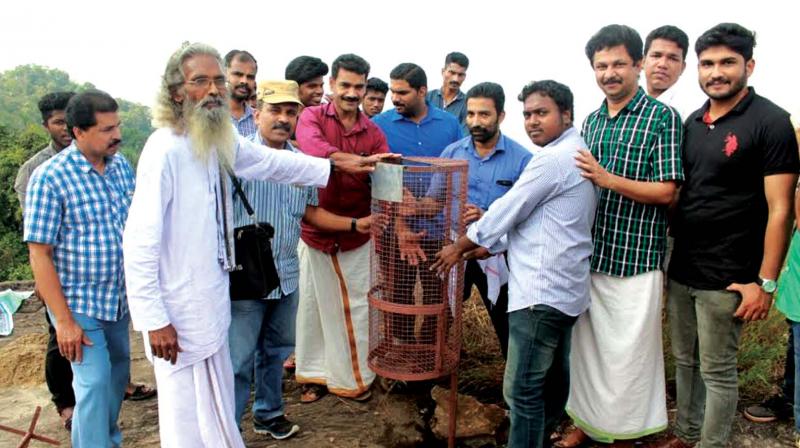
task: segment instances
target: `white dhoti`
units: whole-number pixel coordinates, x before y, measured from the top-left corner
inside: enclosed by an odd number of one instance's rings
[[[630,277],[620,278],[595,273],[591,275],[591,304],[589,310],[579,318],[573,330],[570,374],[571,388],[566,410],[577,426],[595,440],[609,443],[615,440],[633,439],[665,430],[667,423],[661,316],[663,281],[663,272],[658,270]]]
[[[356,249],[331,255],[310,247],[301,241],[298,247],[300,270],[299,301],[296,326],[296,378],[298,382],[326,385],[331,393],[346,397],[356,397],[368,390],[376,374],[367,366],[369,330],[369,310],[367,296],[369,285],[370,243],[366,243]]]
[[[154,368],[158,390],[158,405],[161,448],[245,448],[244,443],[235,420],[234,382],[229,347],[226,341],[215,354],[203,360],[177,370],[166,361],[159,359],[154,359]]]

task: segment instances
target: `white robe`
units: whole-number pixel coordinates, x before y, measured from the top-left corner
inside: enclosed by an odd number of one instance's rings
[[[134,330],[144,332],[145,349],[152,362],[147,332],[171,324],[175,327],[182,352],[178,356],[176,365],[166,364],[161,368],[177,371],[209,358],[226,345],[230,320],[229,280],[218,259],[218,221],[216,215],[215,189],[219,178],[218,164],[215,156],[206,163],[199,162],[190,150],[188,137],[160,128],[149,137],[140,157],[137,173],[137,184],[123,238],[127,293]],[[238,177],[312,186],[325,186],[331,169],[328,161],[286,151],[265,151],[256,144],[239,137],[233,171]],[[161,393],[161,399],[172,401],[180,397],[168,397]],[[192,431],[182,427],[179,431]]]

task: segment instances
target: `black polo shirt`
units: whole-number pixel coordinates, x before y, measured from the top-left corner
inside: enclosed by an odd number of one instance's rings
[[[683,152],[685,179],[671,226],[675,242],[668,273],[669,277],[685,285],[699,289],[714,290],[724,289],[732,283],[748,283],[757,280],[763,256],[765,230],[768,216],[768,209],[764,191],[764,176],[784,173],[797,173],[800,168],[797,140],[788,113],[770,101],[756,94],[751,86],[747,95],[729,112],[712,123],[707,115],[709,102],[689,116],[685,123],[686,128]]]

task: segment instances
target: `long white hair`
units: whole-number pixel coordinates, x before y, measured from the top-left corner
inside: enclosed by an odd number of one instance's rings
[[[186,134],[190,139],[192,151],[199,160],[207,162],[215,149],[219,160],[229,168],[233,163],[236,134],[230,122],[230,113],[227,102],[227,93],[218,97],[220,106],[209,110],[202,106],[214,99],[207,98],[199,101],[193,101],[183,94],[184,101],[175,101],[175,95],[183,93],[186,78],[182,67],[186,61],[194,57],[202,55],[210,56],[217,60],[222,71],[222,60],[217,50],[207,44],[184,42],[182,46],[171,55],[162,78],[161,84],[152,113],[154,126],[158,128],[169,128],[179,134]]]

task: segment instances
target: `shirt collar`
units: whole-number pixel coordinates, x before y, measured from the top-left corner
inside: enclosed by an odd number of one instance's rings
[[[78,149],[74,141],[70,145],[62,151],[65,152],[70,161],[76,165],[81,172],[88,173],[95,169],[92,165]],[[115,166],[115,157],[105,157],[105,162],[106,164],[104,172],[106,174],[110,172]]]
[[[506,145],[507,145],[505,136],[500,131],[500,135],[494,147],[490,153],[485,158],[490,158],[498,152],[506,152]],[[479,158],[480,157],[475,147],[472,137],[468,136],[463,139],[462,147],[470,152],[475,156]]]
[[[256,136],[256,142],[264,146],[270,147],[271,148],[263,138],[258,130],[257,130],[255,134]],[[293,147],[289,141],[288,139],[284,144],[283,148],[278,149],[289,150],[293,152],[297,152],[297,150]],[[273,148],[276,149],[278,148]]]
[[[357,110],[357,120],[353,128],[344,133],[347,134],[351,134],[359,132],[366,129],[367,125],[365,124],[370,121],[366,116],[361,110]],[[318,106],[323,108],[323,113],[328,116],[332,117],[341,124],[341,121],[338,116],[334,103],[332,102]]]
[[[441,109],[437,108],[429,101],[425,99],[425,103],[428,109],[425,117],[418,124],[422,124],[432,120],[441,120],[442,116],[440,115]],[[391,121],[407,121],[412,123],[417,124],[417,123],[397,112],[395,108],[390,110],[391,114],[390,117]]]
[[[632,113],[637,111],[641,107],[642,107],[647,97],[643,88],[639,86],[635,95],[631,99],[620,111],[621,114],[624,111],[630,112]],[[608,110],[607,100],[603,100],[601,107],[601,112],[607,116],[609,115]]]
[[[753,101],[755,97],[755,88],[748,86],[748,94],[743,98],[725,115],[716,119],[715,122],[718,121],[724,117],[731,115],[742,115]],[[710,100],[707,100],[702,107],[701,112],[694,117],[695,121],[702,121],[710,107]]]
[[[570,126],[569,128],[562,132],[562,134],[554,140],[549,143],[540,149],[544,151],[558,146],[565,140],[574,136],[577,136],[577,131],[574,126]]]

